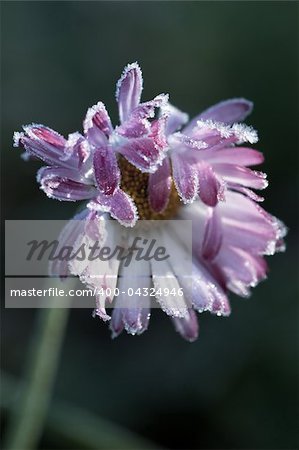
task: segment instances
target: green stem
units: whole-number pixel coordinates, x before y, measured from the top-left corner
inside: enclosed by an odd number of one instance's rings
[[[45,436],[49,435],[58,439],[61,446],[66,445],[70,448],[91,449],[97,449],[102,448],[106,450],[110,449],[133,450],[157,450],[161,448],[125,428],[110,421],[102,418],[89,411],[62,401],[55,398],[51,404],[45,425]],[[15,378],[5,373],[1,373],[1,379],[4,393],[1,399],[1,407],[10,414],[14,412],[18,406],[14,400],[18,384]]]
[[[13,414],[9,425],[4,448],[10,450],[31,450],[36,448],[42,434],[56,373],[65,330],[69,313],[69,297],[65,297],[54,300],[53,308],[43,308],[38,311],[38,325],[34,334],[30,350],[30,357],[26,380],[21,399],[19,408]],[[52,278],[49,282],[51,287],[56,283]],[[59,306],[55,308],[55,300]]]

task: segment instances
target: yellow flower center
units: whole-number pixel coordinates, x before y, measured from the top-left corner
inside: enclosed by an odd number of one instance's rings
[[[148,199],[148,186],[149,174],[142,172],[121,156],[119,159],[119,165],[121,172],[121,187],[134,201],[138,211],[139,219],[144,220],[164,220],[173,218],[175,216],[181,205],[180,199],[175,188],[173,181],[172,182],[168,205],[160,214],[151,209]]]

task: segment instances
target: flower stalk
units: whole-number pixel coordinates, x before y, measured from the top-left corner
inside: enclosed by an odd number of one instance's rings
[[[120,448],[123,450],[142,450],[159,449],[156,445],[132,431],[77,406],[72,405],[56,398],[52,403],[46,418],[45,427],[45,435],[59,436],[61,445],[68,445],[69,448],[96,449],[102,448],[114,450]],[[14,397],[17,390],[18,382],[12,377],[6,373],[1,373],[1,379],[3,387],[3,394],[1,400],[1,408],[8,411],[9,414],[13,413],[17,408],[16,402],[10,401]]]
[[[38,312],[36,329],[33,335],[29,353],[29,362],[25,379],[26,380],[21,394],[20,407],[13,414],[8,429],[4,448],[14,450],[20,449],[27,450],[37,448],[37,446],[42,434],[58,366],[60,355],[69,313],[70,298],[68,297],[53,299],[53,308],[41,308]],[[49,281],[52,287],[55,281],[51,278]]]

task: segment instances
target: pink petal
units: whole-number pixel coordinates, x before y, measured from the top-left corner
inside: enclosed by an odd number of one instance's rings
[[[226,282],[228,288],[237,294],[245,297],[249,295],[249,288],[256,286],[258,282],[266,277],[267,267],[265,260],[258,255],[254,256],[250,253],[234,247],[225,246],[216,258],[215,263],[219,267],[225,278]]]
[[[118,166],[116,157],[115,152],[108,146],[104,146],[106,147],[97,148],[94,153],[93,159],[93,163],[95,178],[99,189],[103,194],[110,195],[114,193],[119,186],[120,180],[120,171]]]
[[[94,241],[99,241],[104,242],[107,237],[107,231],[105,227],[107,219],[105,221],[104,213],[102,214],[98,212],[94,211],[91,211],[88,209],[85,210],[89,213],[87,218],[85,222],[84,233],[85,236]]]
[[[182,337],[188,341],[191,342],[195,341],[198,337],[198,330],[199,332],[198,322],[196,314],[191,308],[188,312],[189,313],[188,317],[184,318],[178,318],[174,317],[172,318],[176,331],[179,332]]]
[[[133,112],[129,122],[132,123],[136,120],[136,126],[142,122],[147,124],[143,131],[141,127],[140,132],[146,131],[146,135],[141,137],[128,139],[119,146],[117,150],[130,162],[142,171],[151,173],[154,172],[163,160],[165,155],[164,152],[168,146],[165,133],[166,116],[163,116],[158,119],[154,120],[150,123],[145,119],[135,118],[134,113]]]
[[[245,187],[239,185],[235,183],[228,182],[227,184],[227,188],[231,190],[239,192],[245,195],[256,202],[262,202],[264,201],[264,197],[261,196],[256,194],[255,192]]]
[[[124,192],[121,189],[117,189],[113,195],[109,195],[99,194],[95,200],[90,201],[87,207],[93,210],[98,211],[102,211],[109,212],[113,218],[115,218],[121,224],[125,226],[133,227],[138,219],[137,209],[131,198]]]
[[[242,249],[259,254],[273,254],[277,251],[276,244],[286,235],[286,229],[283,224],[274,217],[269,214],[253,201],[238,193],[227,192],[227,201],[219,205],[219,212],[222,216],[222,220],[224,233],[224,244]]]
[[[145,289],[149,290],[151,286],[151,280],[150,265],[148,261],[141,261],[131,260],[129,268],[121,267],[120,269],[118,282],[119,294],[116,299],[114,309],[120,308],[122,312],[122,320],[126,331],[130,334],[141,334],[147,329],[150,315],[150,304],[151,300],[149,296],[140,296],[135,292]],[[128,296],[128,291],[132,289],[133,295]]]
[[[146,119],[141,119],[133,117],[132,117],[128,120],[127,120],[121,125],[116,128],[116,133],[122,136],[129,138],[136,138],[141,137],[147,134],[150,130],[150,124],[148,120]]]
[[[266,179],[266,174],[257,171],[253,171],[247,168],[240,166],[229,164],[217,164],[219,163],[213,165],[214,170],[222,177],[223,177],[225,181],[236,184],[251,188],[258,189],[264,189],[268,186],[268,182]]]
[[[149,109],[142,104],[132,112],[129,119],[122,124],[118,127],[116,129],[117,134],[129,138],[133,138],[144,137],[148,135],[153,138],[156,145],[166,147],[167,145],[166,137],[165,132],[166,121],[167,119],[165,115],[156,120],[151,122],[147,119],[152,117],[154,115],[155,101],[148,102],[150,105]],[[145,114],[144,108],[147,112]]]
[[[177,148],[188,150],[192,149],[197,150],[206,149],[208,146],[208,144],[202,140],[198,139],[194,139],[180,132],[177,132],[172,134],[169,138],[169,140],[170,146],[179,147]],[[204,152],[200,152],[197,156],[202,156],[200,155]],[[208,153],[207,149],[204,153]]]
[[[219,316],[229,316],[231,312],[230,304],[227,296],[226,295],[218,294],[218,291],[215,295],[215,298],[213,304],[212,303],[211,313],[216,314]]]
[[[29,137],[39,140],[59,148],[63,149],[66,142],[64,137],[60,135],[60,134],[49,128],[45,126],[38,124],[34,124],[23,127],[26,133],[27,133]]]
[[[153,139],[155,146],[160,149],[163,150],[168,146],[168,144],[165,133],[165,128],[167,119],[166,116],[163,116],[158,119],[152,121],[150,130],[149,137]]]
[[[83,183],[79,173],[71,169],[67,169],[58,167],[43,167],[38,171],[37,180],[41,185],[41,189],[45,192],[48,197],[66,201],[75,201],[93,198],[97,194],[97,190],[91,185]]]
[[[143,172],[147,172],[151,173],[155,171],[157,167],[162,161],[164,157],[164,153],[163,148],[159,148],[159,147],[155,142],[153,138],[149,137],[140,137],[142,138],[130,139],[125,143],[118,147],[118,152],[124,156],[128,161]]]
[[[150,314],[150,310],[148,309],[132,308],[127,308],[124,312],[124,319],[126,331],[131,334],[141,334],[147,329],[149,320],[148,319]]]
[[[148,189],[149,195],[149,202],[152,210],[158,212],[162,212],[167,206],[171,189],[171,182],[172,184],[171,175],[171,170],[169,160],[168,158],[165,158],[161,166],[154,173],[150,174],[149,179]]]
[[[122,315],[122,319],[124,327],[127,332],[128,333],[133,335],[137,334],[139,335],[146,331],[148,327],[150,315],[150,309],[142,308],[121,308]]]
[[[122,309],[118,308],[115,308],[112,313],[110,324],[110,328],[112,332],[112,338],[114,338],[118,337],[121,332],[123,331],[124,327],[124,325],[122,313]]]
[[[193,202],[197,195],[198,191],[198,174],[193,160],[177,153],[173,153],[171,156],[172,164],[173,178],[178,192],[184,203],[189,203]]]
[[[174,266],[165,261],[157,261],[154,257],[150,262],[151,266],[153,287],[155,288],[155,297],[161,308],[166,314],[172,317],[186,317],[188,314],[188,307],[185,296],[176,295],[176,296],[169,294],[173,289],[176,293],[182,287],[180,283],[182,277],[178,277],[175,273]]]
[[[208,149],[204,151],[200,152],[200,158],[204,160],[211,164],[222,163],[232,164],[236,165],[245,166],[250,166],[260,164],[264,162],[264,157],[262,153],[256,150],[250,148],[238,147],[233,147],[229,148],[213,149]]]
[[[230,124],[243,121],[252,111],[253,107],[253,103],[245,99],[241,98],[236,98],[223,101],[209,108],[200,114],[200,118],[204,120],[211,119],[213,120]]]
[[[276,240],[276,231],[272,224],[264,220],[264,222],[251,222],[233,220],[223,217],[223,226],[225,231],[224,238],[225,245],[228,245],[240,248],[250,252],[254,252],[260,254],[267,254],[272,247]]]
[[[191,130],[183,130],[183,135],[188,136],[188,137],[198,141],[204,142],[206,146],[212,147],[217,145],[222,144],[227,142],[230,136],[232,136],[230,127],[221,123],[210,121],[197,121]]]
[[[91,167],[91,157],[90,159],[91,154],[90,147],[87,141],[80,133],[76,132],[69,135],[66,143],[64,156],[61,160],[66,161],[73,166],[78,168],[81,172],[86,174],[90,171]]]
[[[212,168],[212,167],[202,162],[202,163],[198,164],[197,168],[198,172],[199,188],[199,195],[201,199],[206,205],[214,207],[218,202],[218,201],[223,199],[224,189],[224,185],[223,181],[219,178]]]
[[[208,120],[210,119],[214,121],[230,124],[243,121],[251,112],[253,108],[253,103],[245,99],[241,98],[236,98],[223,101],[209,108],[194,118],[188,125],[184,130],[186,133],[190,132],[195,125],[198,120]]]
[[[140,101],[143,84],[142,73],[140,68],[137,63],[133,63],[126,66],[121,77],[117,83],[116,98],[119,108],[119,112],[120,122],[123,123],[127,119],[130,114],[132,110],[136,108]]]
[[[224,202],[219,203],[218,207],[224,217],[242,221],[247,222],[250,224],[258,222],[259,223],[264,221],[269,215],[259,206],[254,202],[242,194],[230,191],[226,191],[226,198]]]
[[[169,96],[166,94],[159,94],[152,100],[145,102],[139,104],[131,113],[131,117],[135,119],[147,119],[154,118],[155,114],[155,110],[156,108],[160,108],[164,110],[167,104]]]
[[[212,273],[207,270],[200,261],[194,262],[192,276],[193,276],[192,291],[192,303],[195,309],[200,312],[209,311],[218,315],[226,316],[230,314],[230,305],[226,294],[221,287],[222,279],[220,280],[216,273]]]
[[[81,176],[87,176],[91,169],[90,152],[90,148],[86,139],[77,132],[69,135],[67,140],[52,130],[41,125],[24,126],[25,133],[15,133],[14,137],[15,141],[14,145],[17,146],[22,145],[26,150],[26,160],[29,157],[41,159],[51,166],[60,166],[68,169],[79,170]]]
[[[19,133],[19,132],[14,133],[14,146],[16,147],[21,146],[25,148],[27,155],[40,159],[50,165],[60,165],[66,167],[72,166],[72,161],[65,162],[63,161],[65,154],[65,148],[67,141],[60,135],[53,130],[42,125],[33,124],[22,127],[24,128],[24,132]]]
[[[210,120],[198,120],[196,124],[188,134],[192,139],[203,140],[209,147],[220,148],[230,146],[233,144],[240,144],[246,142],[253,144],[257,142],[258,140],[257,132],[253,128],[243,124],[235,123],[232,126],[219,122],[214,121]]]
[[[202,246],[202,258],[209,260],[213,260],[218,253],[221,247],[223,234],[222,229],[222,225],[220,216],[216,208],[209,208],[209,216],[206,224]]]
[[[57,253],[59,253],[61,248],[68,246],[74,246],[75,243],[78,237],[84,228],[84,221],[90,212],[86,209],[85,209],[66,224],[58,238],[59,243],[59,247],[57,249]],[[49,274],[52,276],[58,276],[62,279],[66,277],[70,274],[68,266],[69,260],[65,259],[58,258],[53,260],[49,261]]]
[[[180,110],[169,103],[166,105],[165,110],[167,109],[167,115],[166,134],[168,135],[177,131],[185,124],[188,122],[188,114],[185,113],[181,111]]]
[[[237,192],[227,191],[226,196],[226,201],[219,204],[219,208],[221,212],[221,215],[227,219],[240,221],[241,222],[247,222],[251,226],[261,226],[269,224],[275,228],[280,229],[284,228],[279,220],[276,226],[277,219],[272,216],[257,204],[253,201],[245,196]]]
[[[205,231],[209,218],[209,214],[210,208],[205,205],[202,201],[198,199],[189,206],[185,208],[181,208],[178,213],[178,218],[185,220],[191,220],[192,226],[192,242],[193,252],[201,258]]]
[[[113,131],[110,118],[108,114],[104,104],[102,102],[98,102],[97,104],[88,109],[85,120],[83,125],[85,134],[90,142],[95,146],[102,146],[107,144],[107,139]]]
[[[106,299],[104,299],[104,301],[102,296],[96,296],[96,306],[94,311],[93,314],[94,317],[97,316],[101,318],[104,322],[109,321],[111,318],[112,317],[108,315],[106,311],[105,305]]]

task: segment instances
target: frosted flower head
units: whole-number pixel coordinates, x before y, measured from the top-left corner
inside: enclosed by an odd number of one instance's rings
[[[25,148],[24,159],[39,158],[48,165],[39,170],[37,177],[43,191],[51,198],[68,201],[87,200],[86,208],[61,232],[61,245],[92,244],[95,240],[117,246],[122,238],[127,247],[135,235],[137,219],[179,219],[192,221],[192,248],[187,248],[183,237],[173,232],[170,221],[166,220],[161,227],[161,239],[174,255],[170,260],[160,265],[153,262],[136,262],[128,267],[115,258],[105,264],[87,260],[71,263],[56,261],[50,267],[51,274],[63,277],[70,274],[78,276],[82,282],[103,294],[96,294],[94,315],[109,323],[114,338],[124,330],[131,334],[142,334],[148,327],[152,304],[150,296],[135,294],[139,289],[152,290],[158,306],[173,320],[176,330],[187,340],[194,341],[199,333],[196,312],[208,312],[221,316],[230,315],[229,290],[241,296],[249,296],[251,289],[267,276],[265,256],[284,250],[285,227],[279,220],[263,210],[259,204],[264,199],[254,191],[267,188],[266,174],[250,168],[263,162],[263,154],[249,146],[258,142],[257,131],[242,122],[252,111],[253,103],[241,98],[221,102],[201,113],[189,122],[188,115],[169,103],[167,94],[160,94],[149,102],[140,103],[143,82],[141,71],[137,63],[127,65],[117,84],[116,95],[119,111],[120,124],[114,128],[104,104],[100,102],[88,109],[83,125],[84,133],[74,132],[66,139],[56,132],[42,125],[33,124],[25,127],[23,132],[14,134],[14,145]],[[188,260],[192,259],[188,276],[183,276],[178,264]],[[108,231],[111,218],[116,219],[120,224],[118,233]],[[163,289],[184,292],[182,296],[168,296]],[[110,296],[104,293],[108,286],[113,293],[116,287],[122,295]],[[134,294],[128,303],[125,294],[130,287]],[[108,308],[114,308],[111,315]]]

